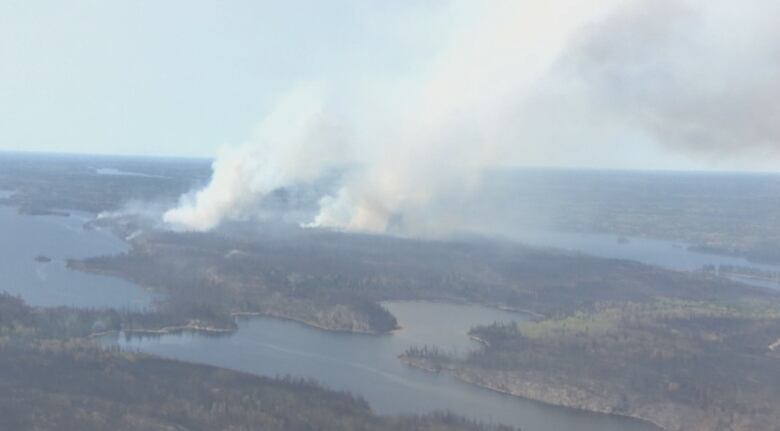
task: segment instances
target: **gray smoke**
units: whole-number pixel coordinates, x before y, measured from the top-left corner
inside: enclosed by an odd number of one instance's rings
[[[584,29],[561,61],[562,78],[581,80],[593,112],[646,131],[661,145],[710,157],[737,157],[776,156],[780,146],[780,2],[773,0],[752,0],[740,2],[721,0],[684,1],[676,0],[642,0],[621,7],[600,25]]]
[[[355,106],[345,126],[333,127],[331,106],[312,89],[294,90],[262,124],[255,138],[242,146],[224,151],[216,160],[210,185],[183,197],[180,206],[165,213],[166,222],[185,229],[207,230],[226,219],[250,217],[256,203],[273,190],[302,181],[312,180],[332,166],[350,164],[361,166],[346,176],[336,192],[321,199],[319,213],[308,226],[364,231],[385,232],[392,224],[410,234],[446,232],[464,225],[457,209],[469,205],[470,193],[477,192],[484,172],[500,165],[564,164],[575,156],[606,157],[613,149],[603,145],[640,134],[653,140],[657,145],[692,155],[727,158],[776,156],[780,134],[780,24],[780,4],[775,0],[754,0],[739,3],[729,0],[616,0],[498,1],[484,2],[452,2],[453,31],[425,67],[394,82],[376,82],[371,86],[385,91],[342,91],[354,97],[341,104]],[[349,152],[343,145],[346,126],[355,144]]]

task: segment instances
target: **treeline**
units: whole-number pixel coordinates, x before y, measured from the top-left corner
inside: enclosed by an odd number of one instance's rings
[[[0,342],[0,430],[32,430],[83,431],[112,429],[117,431],[190,430],[260,430],[268,431],[319,430],[474,430],[512,430],[507,427],[482,425],[450,414],[406,417],[387,417],[374,415],[365,401],[347,394],[330,391],[312,382],[293,378],[273,379],[252,376],[211,367],[188,364],[141,355],[102,350],[89,343],[77,341],[41,341],[32,343]]]
[[[85,211],[96,213],[120,209],[123,205],[133,201],[165,201],[175,203],[177,198],[197,184],[207,181],[210,171],[208,162],[178,161],[174,163],[162,160],[138,159],[115,157],[95,157],[89,158],[73,156],[43,155],[25,155],[3,154],[0,158],[0,190],[16,191],[13,196],[0,200],[0,204],[12,205],[29,214],[66,214],[69,210]],[[146,175],[99,175],[95,169],[108,167],[122,171],[136,172]]]
[[[716,265],[710,264],[708,265],[704,265],[701,270],[706,273],[727,276],[736,276],[759,279],[773,282],[780,283],[780,272],[755,267],[738,265]]]
[[[173,249],[163,244],[146,244],[143,249],[138,249],[122,255],[98,257],[68,263],[70,268],[123,277],[141,285],[150,287],[163,294],[157,310],[164,315],[170,314],[214,322],[229,322],[233,313],[258,313],[294,319],[327,329],[374,333],[384,333],[398,328],[397,319],[371,296],[357,294],[350,286],[335,279],[310,277],[270,266],[267,262],[238,253],[229,256],[230,250],[202,249],[180,245]]]
[[[503,387],[518,394],[561,404],[647,418],[672,430],[696,429],[709,430],[775,430],[780,422],[780,362],[767,347],[780,336],[780,310],[775,302],[748,307],[705,303],[660,300],[649,304],[627,303],[596,303],[587,313],[579,312],[553,319],[526,323],[501,323],[474,328],[470,333],[484,341],[484,346],[463,359],[428,350],[409,350],[405,354],[429,368],[443,369],[470,376],[472,380]],[[565,387],[571,393],[589,394],[590,404],[557,395],[549,395]],[[530,382],[542,384],[551,389],[546,393],[534,393],[525,386]]]
[[[0,430],[83,431],[112,429],[117,431],[194,430],[271,430],[336,430],[510,431],[514,428],[480,424],[449,413],[402,417],[380,416],[373,413],[366,402],[347,393],[328,390],[311,381],[287,377],[274,379],[254,376],[213,367],[190,364],[100,346],[84,338],[71,338],[119,324],[130,314],[61,308],[49,309],[29,307],[17,298],[3,294],[0,298]]]
[[[129,217],[101,221],[125,232],[143,232],[131,240],[132,251],[118,255],[93,258],[70,263],[73,268],[121,277],[161,292],[163,308],[198,315],[226,316],[233,312],[260,313],[294,319],[329,329],[379,333],[396,329],[397,321],[378,303],[389,300],[460,300],[525,309],[548,315],[570,312],[598,301],[648,302],[660,296],[688,300],[737,300],[746,294],[758,298],[772,296],[771,292],[697,274],[686,274],[626,261],[594,258],[575,254],[530,248],[507,243],[426,241],[287,228],[276,226],[233,227],[212,233],[188,233],[159,231]]]
[[[445,361],[451,359],[454,354],[446,351],[436,346],[426,345],[419,346],[417,345],[413,345],[406,349],[402,356],[406,356],[429,359],[435,361]]]
[[[222,329],[229,331],[238,328],[232,316],[215,315],[208,310],[203,311],[184,308],[146,311],[103,309],[77,309],[68,307],[36,308],[28,306],[19,298],[0,291],[0,330],[16,337],[39,338],[54,338],[61,339],[94,335],[110,332],[123,332],[129,335],[134,334],[155,333],[166,328],[185,330],[189,328],[194,330],[206,328]]]

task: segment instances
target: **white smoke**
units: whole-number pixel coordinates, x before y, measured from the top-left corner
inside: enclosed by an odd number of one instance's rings
[[[776,153],[780,136],[780,28],[775,21],[780,9],[775,0],[756,0],[738,3],[728,0],[525,0],[498,0],[489,2],[453,2],[448,10],[453,29],[440,49],[423,68],[394,82],[378,82],[369,87],[385,89],[347,101],[354,106],[350,133],[357,137],[353,153],[343,148],[343,133],[324,115],[331,112],[315,87],[306,86],[292,92],[262,123],[254,140],[242,146],[222,151],[214,164],[212,181],[205,189],[183,197],[179,207],[165,213],[165,221],[177,227],[207,231],[225,219],[250,217],[258,199],[280,187],[317,178],[329,165],[356,162],[361,168],[348,174],[337,192],[320,200],[321,210],[309,226],[380,232],[395,227],[416,235],[458,228],[458,208],[466,203],[487,168],[592,152],[589,142],[611,142],[627,133],[647,135],[663,146],[716,154],[735,154],[747,149]],[[353,88],[343,94],[362,93]]]
[[[239,219],[251,217],[257,199],[283,186],[316,179],[330,163],[342,156],[339,147],[344,145],[343,138],[337,125],[326,116],[322,91],[317,85],[301,85],[282,99],[271,114],[267,116],[257,129],[254,138],[241,146],[223,148],[212,166],[213,173],[210,183],[203,189],[183,196],[178,207],[165,212],[163,218],[166,223],[178,228],[193,230],[208,230],[216,226],[225,219]]]
[[[517,114],[536,84],[542,79],[564,50],[572,34],[586,24],[600,19],[614,2],[609,0],[591,1],[572,0],[551,2],[521,2],[513,1],[480,3],[482,10],[466,11],[479,16],[472,25],[457,33],[418,82],[405,90],[405,103],[401,120],[385,139],[365,173],[344,185],[337,195],[323,199],[322,210],[312,225],[371,231],[385,231],[393,216],[401,216],[404,229],[418,234],[451,229],[448,217],[452,208],[444,205],[439,212],[431,201],[442,195],[466,195],[479,182],[482,171],[524,151],[524,144],[513,141]]]

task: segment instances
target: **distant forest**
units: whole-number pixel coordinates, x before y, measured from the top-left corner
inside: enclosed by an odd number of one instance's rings
[[[264,378],[207,366],[194,365],[111,348],[103,348],[85,338],[71,338],[72,335],[88,331],[88,321],[94,326],[104,326],[105,315],[63,308],[52,310],[28,307],[17,298],[0,294],[0,430],[98,431],[110,429],[118,431],[223,430],[324,430],[339,430],[512,431],[509,427],[477,424],[449,413],[435,413],[427,416],[387,417],[374,414],[365,401],[348,394],[324,389],[314,382],[291,378]]]

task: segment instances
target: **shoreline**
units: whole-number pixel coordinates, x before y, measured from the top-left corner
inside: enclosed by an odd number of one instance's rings
[[[324,326],[313,322],[298,318],[271,313],[263,312],[239,311],[229,313],[234,317],[243,317],[247,318],[256,317],[261,317],[270,318],[293,322],[307,326],[314,329],[326,332],[336,333],[379,336],[392,333],[402,328],[398,327],[390,331],[384,332],[334,328]]]
[[[222,328],[211,326],[203,326],[195,324],[187,324],[185,325],[181,325],[169,326],[157,329],[136,329],[103,331],[89,334],[86,338],[95,338],[108,335],[120,334],[157,335],[170,335],[184,332],[203,333],[215,333],[224,334],[236,332],[237,328]]]
[[[274,318],[296,322],[322,331],[366,335],[382,335],[391,333],[402,328],[398,327],[386,332],[357,330],[352,329],[334,328],[321,325],[311,321],[294,317],[279,314],[256,311],[231,311],[230,315],[234,317],[265,317]],[[156,288],[116,273],[112,271],[100,270],[83,266],[79,260],[69,258],[66,262],[66,268],[69,270],[90,274],[116,278],[122,280],[129,282],[141,289],[152,293],[166,295]],[[187,328],[187,325],[176,326],[172,327],[178,330],[188,330],[206,332],[229,331],[222,328],[212,328],[201,330]],[[162,330],[139,331],[142,332],[157,333]],[[163,334],[173,332],[175,331],[162,332]]]
[[[514,393],[508,390],[475,381],[452,369],[444,367],[435,367],[428,365],[404,355],[400,355],[399,360],[410,367],[433,373],[445,373],[450,376],[461,382],[505,395],[540,403],[546,405],[576,410],[595,414],[626,418],[643,422],[650,424],[659,431],[667,431],[667,429],[650,419],[636,415],[624,414],[594,409],[588,409],[562,402],[558,403],[531,396]]]
[[[150,335],[175,335],[184,332],[200,333],[225,334],[234,333],[240,329],[238,326],[234,328],[225,328],[213,326],[204,326],[196,324],[179,325],[169,326],[157,329],[138,329],[116,330],[103,331],[89,334],[86,338],[94,338],[102,336],[124,333],[127,334]],[[342,333],[347,334],[379,336],[397,331],[400,327],[385,333],[331,328],[294,318],[281,316],[259,312],[230,312],[231,316],[238,318],[262,317],[287,321],[297,323],[321,331],[333,333]]]

